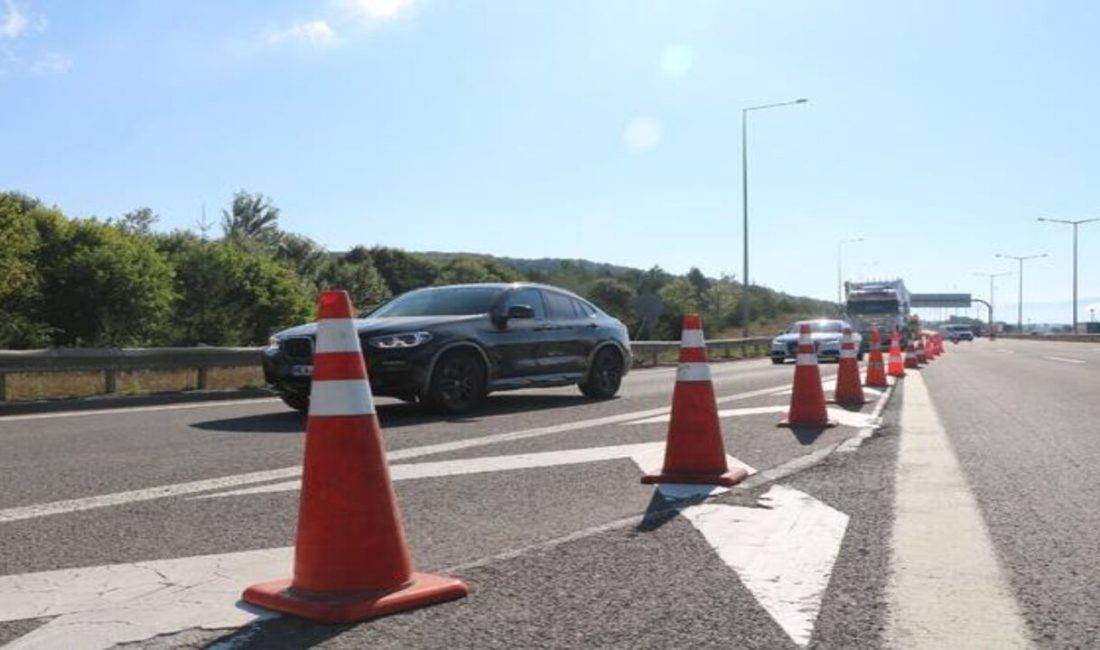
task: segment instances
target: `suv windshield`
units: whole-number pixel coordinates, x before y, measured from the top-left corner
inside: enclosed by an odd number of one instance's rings
[[[445,287],[419,290],[401,296],[371,312],[369,317],[397,317],[487,314],[504,289],[493,287]]]

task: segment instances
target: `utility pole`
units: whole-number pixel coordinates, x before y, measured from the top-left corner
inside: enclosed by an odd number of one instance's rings
[[[1014,259],[1018,261],[1019,265],[1018,312],[1018,321],[1017,325],[1019,334],[1023,332],[1023,326],[1022,307],[1023,299],[1022,295],[1023,283],[1023,262],[1026,260],[1047,257],[1045,253],[1037,255],[1025,256],[1020,256],[1004,255],[999,253],[994,256],[1000,258]]]

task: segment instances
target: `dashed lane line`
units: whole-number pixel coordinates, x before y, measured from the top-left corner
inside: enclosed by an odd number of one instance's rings
[[[1087,361],[1076,359],[1068,358],[1052,356],[1044,356],[1043,358],[1048,360],[1065,363],[1080,364],[1085,364]]]

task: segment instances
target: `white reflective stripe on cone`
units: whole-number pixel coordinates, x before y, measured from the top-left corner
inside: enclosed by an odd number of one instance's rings
[[[711,375],[708,363],[680,363],[677,369],[677,381],[711,381]]]
[[[315,353],[340,352],[360,352],[360,345],[357,332],[351,319],[325,319],[318,322]]]
[[[848,348],[842,347],[840,354],[841,358],[853,358],[857,356],[854,348]]]
[[[312,393],[310,399],[309,416],[328,416],[373,414],[375,411],[368,381],[359,379],[351,380],[336,380],[314,381],[312,385]]]
[[[705,342],[703,332],[700,330],[683,330],[682,332],[681,347],[688,348],[700,348],[705,347]]]
[[[817,357],[816,354],[806,354],[798,354],[796,360],[796,365],[816,365],[817,361]]]

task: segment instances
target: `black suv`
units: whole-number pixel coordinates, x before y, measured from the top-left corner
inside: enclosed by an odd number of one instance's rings
[[[473,409],[489,391],[577,384],[584,395],[598,399],[614,397],[632,362],[627,327],[587,301],[563,289],[543,285],[522,283],[518,284],[471,284],[427,288],[407,292],[356,320],[373,393],[426,404],[440,412],[455,414]],[[262,356],[265,378],[288,406],[303,411],[308,410],[315,324],[305,324],[275,334]]]

